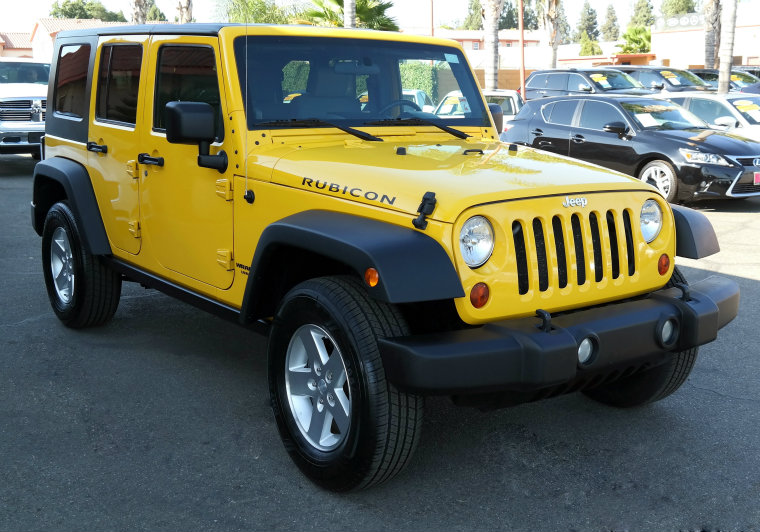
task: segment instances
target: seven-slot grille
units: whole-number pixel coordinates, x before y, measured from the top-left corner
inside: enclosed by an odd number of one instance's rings
[[[531,289],[544,293],[551,286],[562,289],[570,285],[580,286],[588,282],[599,283],[608,278],[617,279],[622,275],[632,277],[636,269],[631,212],[626,209],[621,212],[613,211],[583,213],[579,212],[555,215],[549,220],[539,217],[527,221],[516,220],[512,222],[512,231],[517,267],[519,294],[524,295]]]
[[[46,99],[40,99],[40,108],[36,109],[34,104],[35,100],[29,99],[19,99],[15,100],[6,100],[0,101],[0,120],[5,121],[33,121],[34,115],[41,113],[41,120],[44,121],[46,113]]]

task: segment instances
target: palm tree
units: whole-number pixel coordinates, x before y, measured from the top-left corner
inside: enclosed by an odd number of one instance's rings
[[[486,53],[485,72],[485,89],[498,89],[499,52],[498,54],[498,25],[503,6],[504,0],[482,0],[481,4],[482,8],[484,35],[484,45]]]
[[[621,48],[621,53],[648,53],[651,49],[651,30],[642,26],[631,25],[622,36],[626,43],[616,45]]]
[[[343,26],[348,28],[352,28],[356,27],[356,0],[344,0],[344,21]]]
[[[389,31],[398,31],[398,26],[393,19],[386,14],[387,10],[393,6],[392,2],[384,2],[377,0],[355,0],[356,22],[357,27]],[[308,9],[304,14],[305,18],[321,25],[339,27],[345,23],[344,10],[344,0],[311,0],[316,9]]]
[[[132,0],[133,13],[132,18],[132,22],[136,24],[145,24],[147,18],[148,8],[148,4],[147,0]]]
[[[549,43],[552,49],[551,63],[550,68],[556,68],[557,62],[558,48],[561,38],[559,33],[560,15],[560,0],[538,0],[536,3],[536,12],[544,27],[548,31]]]
[[[721,0],[706,0],[704,5],[705,25],[705,68],[714,68],[719,62],[718,52],[720,45],[721,21]]]
[[[192,12],[192,0],[180,0],[177,7],[178,13],[178,19],[179,23],[187,23],[191,22],[193,17]]]
[[[730,73],[733,62],[733,54],[736,19],[736,0],[723,0],[724,6],[721,23],[721,40],[719,56],[720,56],[720,67],[718,89],[718,94],[723,94],[728,93],[730,77]]]

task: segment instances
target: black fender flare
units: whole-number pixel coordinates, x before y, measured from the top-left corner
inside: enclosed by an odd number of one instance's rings
[[[700,259],[715,254],[721,250],[713,227],[705,215],[695,210],[677,205],[671,205],[674,218],[676,234],[676,255],[692,259]]]
[[[51,183],[56,183],[62,187],[73,212],[77,225],[81,232],[85,249],[93,255],[110,255],[112,251],[89,175],[84,166],[72,160],[59,157],[56,157],[39,162],[35,167],[33,177],[32,224],[38,235],[42,235],[46,215],[51,206],[61,198],[52,195]]]
[[[271,282],[270,275],[276,275],[277,265],[272,263],[273,257],[282,246],[306,250],[346,265],[363,279],[366,268],[373,267],[379,272],[379,284],[374,287],[367,286],[368,293],[375,299],[393,304],[452,299],[464,296],[464,290],[453,263],[444,249],[436,240],[417,230],[354,215],[320,210],[309,210],[289,216],[269,225],[262,233],[253,257],[241,309],[241,320],[247,322],[267,316],[273,302],[266,300],[267,284]]]

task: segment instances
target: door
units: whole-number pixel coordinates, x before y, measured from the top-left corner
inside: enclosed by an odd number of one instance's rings
[[[150,49],[147,77],[153,89],[146,99],[145,120],[147,125],[140,148],[133,156],[144,161],[139,166],[141,174],[141,223],[144,237],[161,266],[166,269],[165,275],[181,283],[190,278],[223,290],[231,286],[234,274],[233,237],[232,170],[221,173],[217,170],[198,166],[199,145],[169,143],[166,138],[165,105],[171,101],[195,101],[209,103],[217,112],[217,137],[211,146],[211,155],[224,149],[225,134],[224,127],[225,107],[217,39],[208,37],[153,37]]]
[[[614,133],[607,132],[603,130],[604,125],[613,122],[621,122],[630,128],[622,113],[613,105],[607,102],[592,100],[584,100],[577,126],[572,129],[569,146],[569,156],[632,175],[635,170],[636,154],[634,147],[635,137],[626,136],[621,137]]]
[[[139,132],[143,129],[142,116],[138,111],[143,103],[144,96],[140,94],[140,73],[144,65],[146,36],[131,36],[102,41],[96,57],[96,69],[93,76],[95,86],[87,144],[89,169],[99,200],[102,215],[112,246],[134,255],[140,252],[142,241],[139,226],[139,183],[137,169],[134,162],[139,141]]]
[[[563,155],[569,155],[569,142],[573,120],[578,101],[569,99],[557,101],[544,106],[531,122],[529,130],[530,143],[533,147]]]

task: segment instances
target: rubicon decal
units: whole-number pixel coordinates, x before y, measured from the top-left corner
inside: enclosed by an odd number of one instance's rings
[[[353,187],[349,185],[345,185],[303,177],[302,182],[303,187],[325,190],[334,194],[349,196],[356,198],[363,198],[372,201],[394,205],[396,198],[395,196],[389,196],[386,194],[373,191],[366,191],[359,187]]]

